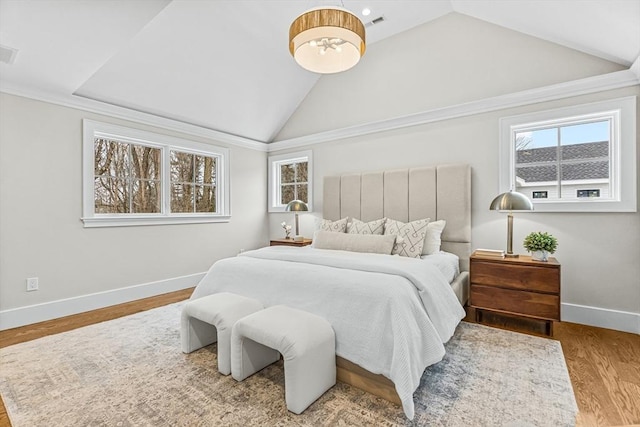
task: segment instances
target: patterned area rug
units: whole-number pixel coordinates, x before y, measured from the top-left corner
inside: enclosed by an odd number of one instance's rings
[[[216,344],[187,355],[180,353],[179,316],[182,302],[115,320],[0,349],[0,388],[13,426],[264,426],[394,426],[398,425],[443,426],[573,426],[577,409],[560,344],[554,341],[462,322],[448,344],[446,359],[426,370],[415,396],[417,417],[412,421],[407,421],[400,407],[340,382],[299,416],[288,412],[284,400],[284,381],[282,361],[239,383],[216,372]]]

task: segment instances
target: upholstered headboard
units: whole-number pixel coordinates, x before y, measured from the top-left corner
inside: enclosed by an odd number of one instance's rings
[[[442,250],[459,255],[461,271],[468,271],[471,243],[471,174],[469,164],[456,164],[377,172],[325,177],[323,191],[323,218],[335,220],[349,216],[369,221],[385,217],[405,222],[431,217],[432,221],[443,219],[447,222],[442,238]]]

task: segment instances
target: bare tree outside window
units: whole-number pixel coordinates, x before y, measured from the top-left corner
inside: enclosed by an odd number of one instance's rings
[[[161,149],[100,138],[94,138],[94,202],[95,212],[101,214],[144,213],[160,213],[161,187],[160,167],[161,161]]]
[[[308,204],[308,164],[307,160],[302,162],[298,162],[283,164],[280,165],[280,201],[283,206],[294,200],[300,200]]]
[[[213,157],[171,150],[170,154],[171,172],[171,211],[177,213],[209,212],[216,213],[216,176],[217,158]]]

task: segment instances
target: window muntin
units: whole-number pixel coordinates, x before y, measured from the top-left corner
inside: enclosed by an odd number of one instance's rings
[[[535,211],[558,212],[636,212],[636,96],[519,115],[500,119],[500,192],[516,189],[527,195],[534,203]],[[529,161],[524,158],[528,150],[539,150],[536,155],[538,162]],[[590,193],[592,197],[577,197],[580,190],[600,190]],[[543,150],[549,150],[545,155],[540,155]],[[532,137],[533,141],[527,141],[527,137]]]
[[[521,127],[514,133],[515,163],[515,189],[532,198],[541,199],[535,196],[542,191],[547,193],[546,201],[577,200],[577,190],[598,186],[601,199],[609,199],[613,195],[610,171],[611,167],[611,133],[613,116],[603,115],[604,119],[574,120],[567,120],[550,127],[539,125],[528,127]]]
[[[208,156],[174,150],[170,150],[171,212],[176,213],[191,213],[195,212],[202,213],[215,213],[217,196],[216,185],[216,175],[217,156]]]
[[[279,163],[280,169],[279,199],[281,205],[285,206],[290,202],[294,200],[300,200],[308,204],[308,160],[297,160],[286,163]]]
[[[161,209],[161,152],[159,148],[128,143],[102,138],[94,138],[94,208],[96,214],[151,213],[159,213]]]
[[[83,121],[83,220],[85,227],[210,222],[229,221],[229,182],[228,149],[143,131],[87,120]]]
[[[293,200],[301,200],[308,204],[309,210],[312,210],[312,156],[311,151],[300,152],[274,156],[269,157],[269,187],[268,191],[269,203],[269,212],[279,212],[284,211],[287,204]]]

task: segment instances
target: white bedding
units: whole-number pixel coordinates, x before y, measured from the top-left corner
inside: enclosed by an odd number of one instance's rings
[[[322,316],[331,323],[336,334],[336,354],[359,365],[372,373],[384,375],[393,381],[407,417],[413,420],[414,412],[413,393],[418,387],[422,373],[426,367],[441,360],[445,352],[443,344],[448,341],[465,313],[446,279],[435,265],[420,259],[309,248],[304,249],[281,246],[274,246],[244,253],[240,256],[217,261],[195,289],[192,299],[219,292],[227,291],[259,299],[267,306],[283,304]]]
[[[425,255],[421,256],[421,259],[428,263],[432,263],[444,276],[450,284],[460,273],[459,266],[459,257],[454,254],[442,251],[429,255]]]

